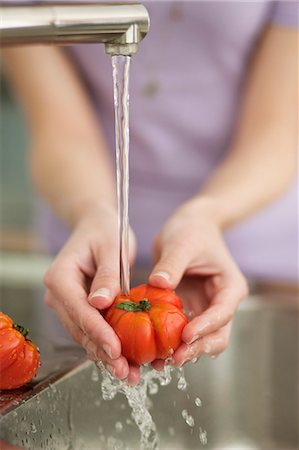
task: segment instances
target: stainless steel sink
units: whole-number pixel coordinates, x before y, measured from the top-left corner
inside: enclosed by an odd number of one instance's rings
[[[189,385],[187,391],[178,391],[176,375],[170,385],[160,388],[158,394],[150,396],[153,404],[151,411],[159,432],[161,450],[221,449],[238,450],[294,450],[299,448],[298,425],[298,312],[296,299],[274,295],[267,297],[252,296],[245,301],[236,316],[229,349],[217,359],[202,358],[195,364],[189,364],[184,371]],[[93,364],[83,359],[78,349],[52,343],[55,348],[47,360],[57,363],[28,388],[2,395],[1,438],[12,445],[32,450],[47,449],[102,450],[124,448],[139,449],[139,432],[130,417],[130,409],[124,396],[118,395],[114,400],[106,401],[101,398],[100,374]],[[184,408],[195,419],[194,428],[187,425],[182,416]],[[204,447],[199,439],[200,429],[207,432],[207,443]],[[197,406],[194,401],[197,397],[201,399],[202,406]]]

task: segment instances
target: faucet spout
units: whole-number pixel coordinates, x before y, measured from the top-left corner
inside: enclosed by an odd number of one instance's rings
[[[90,43],[100,42],[105,44],[106,52],[112,55],[131,55],[137,51],[139,43],[149,31],[149,16],[147,10],[141,3],[101,3],[81,4],[75,3],[59,4],[48,2],[43,5],[38,4],[16,5],[2,4],[0,8],[0,46],[6,46],[28,44],[61,44]]]

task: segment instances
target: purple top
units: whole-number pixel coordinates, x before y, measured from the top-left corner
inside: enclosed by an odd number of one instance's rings
[[[280,25],[298,26],[298,2],[275,2],[264,1],[232,2],[165,2],[145,2],[151,16],[151,28],[149,34],[141,44],[139,52],[132,58],[130,92],[130,222],[137,236],[138,244],[138,261],[144,263],[150,262],[152,240],[170,214],[183,202],[198,191],[227,151],[238,112],[240,95],[249,57],[262,31],[269,22]],[[246,275],[251,277],[290,280],[297,279],[298,270],[297,243],[297,182],[279,200],[226,233],[225,238],[234,257]],[[104,52],[103,46],[91,44],[72,47],[72,55],[90,91],[96,111],[103,125],[113,156],[115,147],[111,60]],[[45,210],[43,224],[45,236],[52,250],[56,251],[62,244],[67,232],[50,213]]]

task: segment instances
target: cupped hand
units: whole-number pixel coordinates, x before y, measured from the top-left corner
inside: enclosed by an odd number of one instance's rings
[[[45,299],[46,303],[54,310],[69,333],[86,351],[89,358],[93,360],[101,360],[112,375],[121,379],[128,378],[129,383],[134,384],[139,381],[139,368],[129,365],[127,361],[121,354],[121,343],[114,331],[99,312],[110,306],[120,290],[119,279],[119,257],[117,221],[117,213],[111,208],[97,208],[90,212],[78,223],[71,236],[48,270],[44,278],[44,282],[47,288]],[[136,246],[135,237],[130,229],[130,244],[129,257],[132,264],[135,256]]]
[[[155,265],[149,278],[149,283],[154,286],[175,289],[181,297],[190,320],[182,332],[182,344],[173,355],[172,363],[177,366],[181,366],[186,362],[205,354],[210,356],[217,355],[225,350],[228,344],[231,325],[234,314],[240,302],[247,294],[247,283],[231,256],[224,242],[221,229],[216,220],[210,208],[196,199],[188,202],[178,209],[166,223],[155,241],[154,248],[154,257]],[[152,365],[157,368],[163,367],[163,362],[155,361]]]

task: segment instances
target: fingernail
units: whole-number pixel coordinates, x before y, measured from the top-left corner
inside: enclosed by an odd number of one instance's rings
[[[95,297],[101,297],[106,299],[111,298],[111,295],[109,289],[105,288],[101,288],[93,292],[89,295],[90,300],[91,299]]]
[[[109,358],[113,359],[112,356],[112,350],[109,344],[104,344],[102,345],[104,352],[105,350],[105,352],[109,357]]]
[[[152,275],[154,276],[158,276],[163,278],[167,281],[171,280],[170,279],[170,275],[166,272],[162,271],[158,272],[156,272]]]
[[[191,339],[186,342],[186,344],[190,345],[200,338],[199,335],[194,335]]]
[[[108,364],[107,366],[106,364],[106,368],[112,376],[115,376],[115,371],[114,367]]]
[[[210,325],[210,322],[203,322],[201,325],[197,326],[197,334],[192,337],[189,341],[184,341],[189,345],[191,344],[202,337],[202,335]]]

